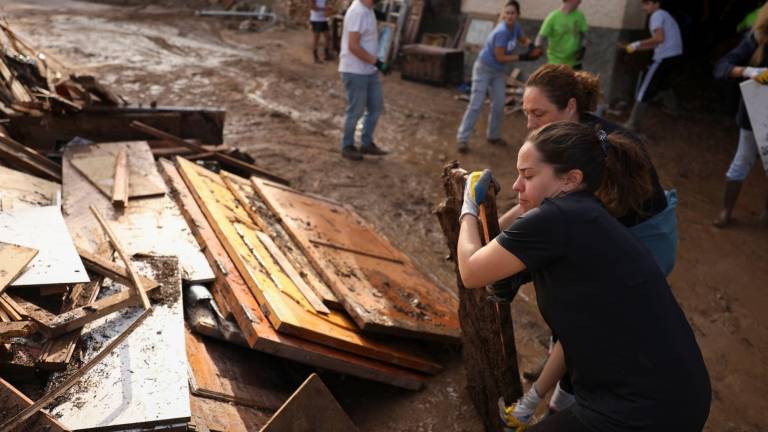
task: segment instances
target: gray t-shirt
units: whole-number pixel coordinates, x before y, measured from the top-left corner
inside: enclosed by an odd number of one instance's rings
[[[658,29],[663,29],[664,37],[664,42],[654,49],[653,61],[658,61],[683,54],[683,44],[679,26],[673,17],[666,10],[659,9],[650,16],[649,27],[652,34]]]
[[[363,61],[353,54],[349,49],[349,32],[360,32],[360,45],[363,50],[372,55],[376,55],[378,51],[378,32],[375,14],[372,9],[361,3],[360,0],[355,0],[349,8],[344,16],[339,68],[339,72],[365,75],[369,75],[377,72],[376,67]]]

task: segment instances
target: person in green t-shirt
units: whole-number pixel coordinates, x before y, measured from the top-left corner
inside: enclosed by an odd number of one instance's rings
[[[761,1],[759,6],[748,14],[745,17],[737,26],[736,31],[739,33],[741,33],[751,29],[753,25],[757,18],[758,13],[765,1]]]
[[[535,46],[540,47],[545,37],[547,41],[547,56],[549,64],[562,64],[570,66],[575,69],[581,69],[581,63],[586,50],[586,34],[588,27],[584,14],[578,10],[581,0],[563,0],[562,6],[558,9],[551,12],[544,21],[535,42]]]

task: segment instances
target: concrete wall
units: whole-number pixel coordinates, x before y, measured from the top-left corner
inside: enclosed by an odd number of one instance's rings
[[[621,30],[643,29],[645,22],[645,17],[638,0],[583,0],[580,8],[585,15],[590,26]],[[519,0],[521,5],[522,17],[527,19],[542,20],[553,10],[559,8],[563,0]],[[499,13],[506,0],[462,0],[462,13],[493,14]]]

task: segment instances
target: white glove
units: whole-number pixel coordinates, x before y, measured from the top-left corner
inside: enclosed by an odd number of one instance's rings
[[[459,221],[468,213],[478,218],[479,210],[479,206],[484,201],[487,190],[492,179],[492,172],[488,169],[472,172],[467,178],[465,185],[463,203],[460,216]]]
[[[507,427],[512,428],[517,432],[524,431],[530,422],[535,411],[542,399],[535,390],[535,386],[531,386],[528,392],[515,404],[505,408],[502,417]]]
[[[626,46],[626,52],[630,54],[634,53],[635,52],[639,49],[641,45],[641,41],[636,41],[631,43]]]
[[[754,67],[745,67],[742,72],[742,76],[745,78],[753,79],[768,70],[768,68]]]

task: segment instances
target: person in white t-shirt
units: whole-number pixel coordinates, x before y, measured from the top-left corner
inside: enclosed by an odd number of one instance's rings
[[[320,47],[320,36],[323,36],[324,57],[326,61],[333,60],[333,57],[330,51],[330,34],[328,22],[328,0],[307,0],[310,7],[310,23],[313,35],[313,56],[315,63],[321,63],[318,51]]]
[[[376,18],[373,9],[374,0],[354,0],[344,16],[339,67],[339,71],[347,93],[348,101],[344,126],[341,152],[343,157],[357,161],[363,159],[363,154],[376,155],[384,155],[388,152],[378,147],[373,140],[374,131],[379,117],[383,109],[383,94],[378,72],[387,72],[387,66],[377,57],[378,49],[378,32]],[[354,136],[358,120],[364,115],[360,150],[354,146]]]
[[[643,80],[636,94],[636,102],[629,119],[625,125],[626,129],[639,130],[640,120],[647,106],[647,103],[660,93],[665,92],[667,97],[666,104],[673,108],[676,103],[673,91],[672,82],[682,61],[683,45],[680,29],[675,19],[666,11],[661,8],[661,0],[641,0],[643,9],[649,16],[649,27],[651,34],[651,38],[635,41],[625,46],[627,53],[631,54],[637,51],[646,50],[654,50],[653,61],[644,74]]]

